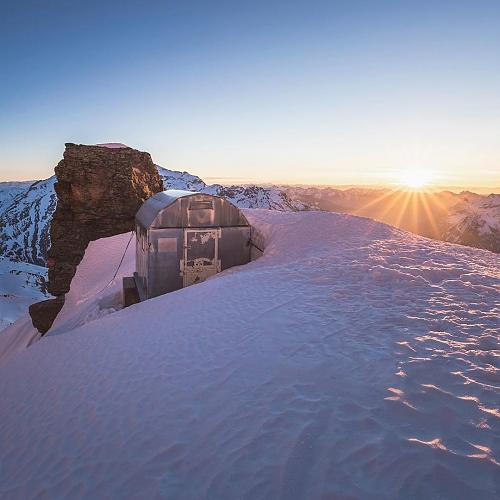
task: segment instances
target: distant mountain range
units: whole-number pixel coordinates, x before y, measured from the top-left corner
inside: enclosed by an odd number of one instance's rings
[[[327,187],[290,187],[284,186],[264,187],[256,185],[228,186],[217,184],[208,185],[200,178],[187,172],[174,171],[157,166],[166,188],[193,190],[223,196],[241,208],[261,208],[285,211],[320,210],[341,212],[370,217],[431,238],[485,249],[500,253],[500,194],[480,195],[466,191],[458,194],[447,191],[436,193],[422,193],[398,191],[387,189],[353,188],[344,190]],[[57,179],[53,176],[46,180],[31,182],[0,182],[0,255],[12,260],[44,266],[50,244],[50,222],[57,203],[54,184]]]

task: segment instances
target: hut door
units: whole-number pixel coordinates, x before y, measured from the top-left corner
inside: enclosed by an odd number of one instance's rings
[[[184,287],[204,281],[209,277],[220,271],[220,262],[218,259],[218,249],[219,229],[204,230],[200,229],[184,229],[184,258],[181,265]]]

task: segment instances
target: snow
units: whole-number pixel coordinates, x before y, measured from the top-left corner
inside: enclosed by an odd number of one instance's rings
[[[57,204],[57,198],[54,188],[56,178],[53,176],[48,179],[34,182],[12,198],[11,202],[0,208],[0,250],[1,254],[13,260],[40,265],[44,265],[46,254],[50,245],[50,237],[49,233],[50,223]]]
[[[135,233],[126,233],[90,242],[83,258],[71,283],[71,290],[66,294],[64,305],[47,335],[57,335],[121,309],[122,299],[122,277],[131,276],[135,270]]]
[[[7,181],[5,182],[0,182],[0,210],[9,205],[14,199],[18,194],[25,192],[34,181]]]
[[[477,233],[483,237],[496,233],[500,233],[500,195],[496,194],[491,194],[488,196],[479,196],[472,193],[464,201],[457,203],[447,218],[447,221],[451,227],[449,230],[455,238],[450,241],[456,240],[461,233],[470,229],[471,226],[477,228]]]
[[[198,191],[203,189],[207,186],[202,179],[197,176],[190,174],[187,172],[175,171],[167,169],[159,165],[155,165],[163,183],[164,189],[172,189]]]
[[[26,313],[15,322],[0,332],[0,365],[7,362],[13,355],[26,349],[40,338],[40,333],[33,325],[30,316]]]
[[[245,266],[230,269],[201,284],[149,300],[41,340],[0,366],[0,496],[7,498],[287,498],[496,498],[500,487],[500,446],[498,400],[498,326],[499,258],[494,253],[428,240],[367,219],[331,213],[246,210],[245,214],[266,240],[264,257]],[[97,246],[90,247],[75,282],[88,304],[110,293],[106,288],[127,234],[107,240],[111,250],[101,257]],[[74,306],[66,309],[64,325],[70,325],[71,313],[84,317],[76,296]]]
[[[26,312],[29,305],[35,302],[48,298],[45,288],[47,269],[27,263],[18,262],[14,262],[6,258],[0,257],[0,347],[2,340],[2,330],[11,324]]]
[[[128,148],[129,146],[126,145],[122,143],[112,142],[108,143],[104,143],[96,144],[96,146],[105,147],[105,148],[114,149]]]

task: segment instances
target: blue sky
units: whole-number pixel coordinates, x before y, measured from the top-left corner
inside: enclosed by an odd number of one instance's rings
[[[341,184],[382,184],[396,181],[407,171],[423,170],[438,184],[500,186],[500,1],[400,1],[258,2],[48,1],[3,2],[0,29],[2,76],[0,83],[0,180],[48,177],[63,153],[64,142],[91,143],[118,141],[150,152],[157,163],[178,170],[187,170],[209,180]]]

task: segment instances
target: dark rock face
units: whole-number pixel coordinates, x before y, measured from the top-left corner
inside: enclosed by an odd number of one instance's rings
[[[30,313],[35,327],[44,333],[48,330],[64,302],[63,297],[69,290],[71,281],[90,241],[133,230],[135,215],[141,204],[155,193],[163,190],[163,183],[149,154],[126,147],[112,148],[101,146],[90,146],[67,143],[63,158],[55,168],[57,180],[55,187],[58,200],[50,230],[51,246],[48,257],[49,276],[48,291],[57,298],[30,307]]]
[[[64,294],[54,299],[49,299],[41,302],[35,303],[29,306],[29,313],[32,319],[33,324],[42,334],[47,332],[49,330],[57,315],[63,306],[64,302]]]

